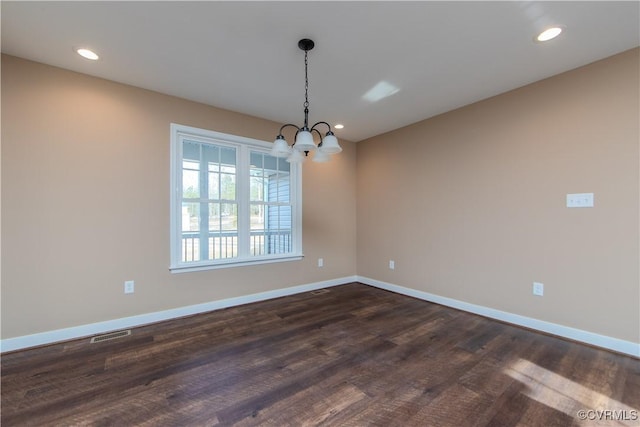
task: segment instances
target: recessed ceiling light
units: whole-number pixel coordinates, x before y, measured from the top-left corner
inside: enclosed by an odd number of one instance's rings
[[[342,124],[337,124],[333,127],[336,129],[343,129],[344,127],[344,125]]]
[[[562,33],[563,29],[561,27],[557,26],[555,27],[551,27],[545,30],[539,34],[536,38],[537,41],[542,42],[548,41],[553,39],[555,38]]]
[[[76,52],[77,53],[83,57],[90,60],[97,60],[100,58],[99,57],[96,53],[89,49],[85,48],[79,48],[75,49]]]

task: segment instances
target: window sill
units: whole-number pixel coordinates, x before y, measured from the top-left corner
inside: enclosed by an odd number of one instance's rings
[[[294,261],[298,261],[303,259],[304,255],[300,254],[298,255],[289,255],[280,257],[256,258],[241,260],[219,261],[213,264],[211,263],[203,263],[186,265],[172,266],[169,269],[171,273],[181,273],[228,268],[248,266],[283,262]]]

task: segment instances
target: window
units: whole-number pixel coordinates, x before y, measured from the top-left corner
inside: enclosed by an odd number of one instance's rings
[[[269,155],[272,144],[247,138],[173,124],[171,124],[171,271],[186,271],[298,259],[302,258],[301,239],[300,166]]]

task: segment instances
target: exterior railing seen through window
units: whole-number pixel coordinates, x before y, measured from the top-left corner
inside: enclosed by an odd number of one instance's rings
[[[292,237],[291,230],[266,231],[260,230],[250,232],[250,244],[249,249],[252,256],[288,253],[292,251]],[[237,231],[232,230],[223,232],[209,232],[205,239],[208,240],[208,259],[224,259],[238,257],[238,235]],[[182,262],[202,261],[201,241],[203,240],[199,232],[182,232]]]

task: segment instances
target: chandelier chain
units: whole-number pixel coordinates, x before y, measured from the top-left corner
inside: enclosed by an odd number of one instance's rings
[[[308,108],[309,104],[308,97],[308,61],[307,56],[308,58],[308,53],[309,52],[305,51],[305,100],[304,105],[305,109]]]

